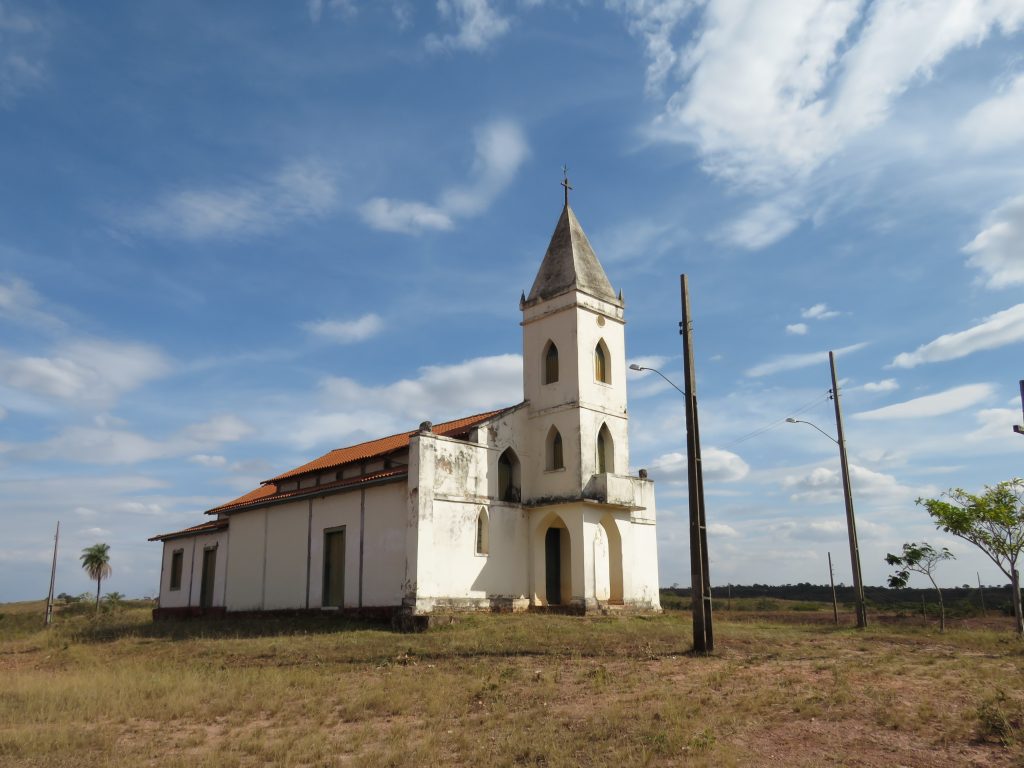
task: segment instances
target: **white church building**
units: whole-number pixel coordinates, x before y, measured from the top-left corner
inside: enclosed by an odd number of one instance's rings
[[[206,613],[288,610],[402,611],[413,616],[458,610],[556,609],[569,611],[660,610],[654,489],[644,470],[629,476],[624,301],[614,291],[567,199],[529,295],[521,298],[523,345],[523,401],[511,407],[436,424],[424,422],[418,429],[335,450],[267,480],[248,494],[206,512],[215,519],[193,527],[152,537],[163,547],[157,617]]]

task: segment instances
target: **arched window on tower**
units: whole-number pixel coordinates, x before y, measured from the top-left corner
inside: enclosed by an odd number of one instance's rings
[[[520,464],[512,448],[508,448],[500,456],[498,462],[498,498],[502,501],[518,503],[521,499],[520,476]]]
[[[543,384],[550,384],[559,381],[559,368],[558,351],[556,345],[550,341],[547,344],[544,356],[544,369]]]
[[[489,548],[489,521],[487,512],[485,508],[481,508],[477,517],[476,526],[475,553],[479,555],[484,555],[488,554]]]
[[[611,434],[606,424],[602,424],[597,437],[597,474],[610,473],[614,473],[614,447]]]
[[[595,347],[594,357],[595,365],[595,379],[603,383],[611,384],[610,365],[610,361],[607,347],[602,338]]]
[[[552,426],[549,432],[547,440],[547,460],[546,465],[548,470],[556,470],[564,468],[563,446],[561,436],[556,427]]]

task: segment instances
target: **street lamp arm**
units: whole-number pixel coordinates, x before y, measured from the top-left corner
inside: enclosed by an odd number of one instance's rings
[[[660,371],[654,368],[641,366],[635,363],[629,366],[630,369],[636,371],[651,371],[657,374],[682,395],[687,396],[687,393],[675,384]]]
[[[834,443],[838,445],[838,441],[829,434],[814,424],[808,421],[796,419],[787,416],[786,422],[791,423],[802,423],[811,426],[825,436]]]

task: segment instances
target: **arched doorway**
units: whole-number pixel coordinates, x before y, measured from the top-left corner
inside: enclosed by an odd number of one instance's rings
[[[571,536],[565,523],[557,514],[551,514],[539,527],[537,533],[539,548],[543,558],[542,577],[535,593],[544,605],[568,605],[572,598]]]

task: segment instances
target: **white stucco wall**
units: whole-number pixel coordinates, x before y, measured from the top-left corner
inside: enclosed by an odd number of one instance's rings
[[[265,531],[267,539],[262,609],[267,610],[306,608],[307,557],[309,534],[309,508],[307,499],[268,507]]]
[[[215,570],[213,597],[213,607],[224,605],[224,591],[226,575],[227,539],[227,531],[218,531],[209,534],[171,539],[163,543],[161,578],[158,606],[162,608],[182,608],[191,606],[198,607],[201,600],[203,550],[215,546],[217,551]],[[174,551],[182,550],[183,559],[182,563],[181,586],[178,590],[170,590],[172,560]]]
[[[259,508],[231,514],[229,526],[230,535],[228,547],[226,609],[232,611],[262,610],[263,600],[266,530],[268,508]]]

